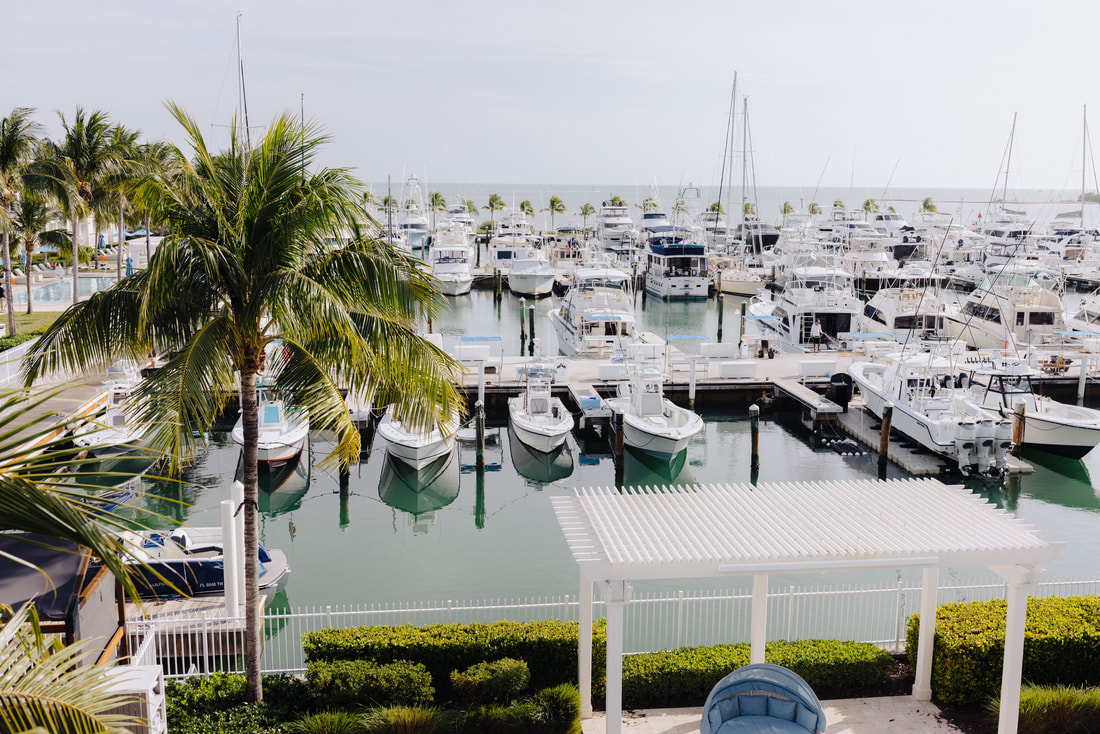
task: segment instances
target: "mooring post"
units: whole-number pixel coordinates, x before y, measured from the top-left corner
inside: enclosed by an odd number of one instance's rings
[[[1012,437],[1014,445],[1010,453],[1016,457],[1020,457],[1025,437],[1026,415],[1026,403],[1022,400],[1017,400],[1014,405]]]
[[[1077,393],[1077,401],[1083,401],[1085,394],[1085,390],[1090,360],[1090,355],[1081,353],[1079,361],[1080,371],[1078,378]]]
[[[485,467],[484,451],[485,447],[485,420],[484,403],[479,400],[475,406],[476,446],[476,471],[479,476],[484,474]]]
[[[759,427],[760,405],[754,404],[749,407],[751,438],[751,447],[750,470],[754,472],[759,470],[760,465],[759,452]]]
[[[484,529],[486,516],[485,495],[485,477],[483,472],[476,474],[475,481],[475,507],[474,511],[475,523],[476,528],[480,530]]]
[[[879,479],[885,479],[888,462],[888,450],[892,419],[893,404],[888,402],[883,406],[882,422],[880,433],[878,469]]]
[[[624,412],[618,410],[613,417],[613,422],[615,435],[614,440],[614,452],[616,472],[616,485],[621,486],[623,481],[624,469]]]
[[[528,356],[534,356],[535,328],[535,307],[533,304],[528,307],[528,335],[529,339],[528,348]]]
[[[722,294],[721,279],[722,279],[721,270],[716,270],[716,299]]]
[[[697,371],[697,360],[693,359],[691,365],[689,384],[689,408],[694,409],[696,393]]]
[[[723,335],[724,296],[720,291],[716,296],[717,304],[718,321],[717,332],[717,341],[721,343]]]
[[[743,346],[745,330],[747,304],[743,299],[740,305],[739,336],[739,343],[738,341],[739,350]]]
[[[526,321],[525,323],[526,302],[525,298],[521,297],[520,302],[520,356],[523,356],[524,351],[527,340],[526,333]]]
[[[498,302],[502,300],[502,271],[498,268],[494,267],[494,299]]]

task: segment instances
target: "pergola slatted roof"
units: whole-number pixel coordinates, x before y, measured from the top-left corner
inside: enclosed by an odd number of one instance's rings
[[[1036,564],[1051,560],[1058,549],[1029,527],[962,487],[946,485],[934,479],[903,479],[885,481],[863,480],[745,485],[708,485],[617,490],[613,488],[577,489],[575,495],[552,499],[558,519],[576,561],[594,578],[615,579],[665,578],[715,575],[720,565],[723,573],[736,573],[739,564],[750,570],[756,563],[804,567],[815,564],[894,562],[934,558],[938,565]]]

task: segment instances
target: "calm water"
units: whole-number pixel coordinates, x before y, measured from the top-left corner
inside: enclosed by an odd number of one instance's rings
[[[293,605],[514,597],[576,593],[577,571],[555,519],[549,498],[570,493],[575,486],[614,486],[615,469],[607,444],[579,446],[574,436],[554,462],[529,453],[500,430],[501,442],[487,449],[489,467],[481,485],[473,472],[473,446],[461,446],[454,462],[433,468],[436,480],[414,492],[408,473],[388,461],[380,441],[353,470],[343,498],[335,473],[316,467],[331,448],[323,436],[313,436],[310,462],[306,460],[271,494],[261,493],[263,543],[287,551],[293,571],[282,603]],[[1051,576],[1096,575],[1100,544],[1100,498],[1090,475],[1100,477],[1100,451],[1080,462],[1043,458],[1032,475],[974,486],[992,501],[1014,512],[1053,539],[1067,543],[1049,570]],[[624,466],[624,485],[651,485],[692,482],[749,482],[750,434],[746,415],[706,415],[706,428],[672,467],[629,453]],[[875,477],[877,457],[844,457],[827,448],[811,448],[808,429],[794,416],[780,416],[762,421],[760,482]],[[227,497],[241,453],[222,429],[211,435],[210,450],[192,468],[187,477],[197,485],[183,490],[186,509],[155,498],[178,496],[177,488],[152,484],[147,501],[159,511],[197,525],[219,524],[218,503]],[[519,350],[518,300],[508,294],[499,310],[488,291],[452,300],[454,307],[435,328],[443,333],[448,347],[463,335],[501,334],[504,352],[515,355]],[[666,304],[650,299],[638,317],[644,328],[663,334],[713,334],[718,320],[713,302]],[[895,572],[776,577],[773,583],[847,583],[898,579]],[[536,301],[536,329],[552,354],[556,345],[545,316],[551,300]],[[706,579],[694,584],[647,583],[644,588],[730,588],[731,579]],[[729,299],[726,306],[727,339],[736,337],[737,300]],[[990,574],[974,568],[948,572],[967,579]],[[490,423],[503,424],[506,416],[490,415]]]

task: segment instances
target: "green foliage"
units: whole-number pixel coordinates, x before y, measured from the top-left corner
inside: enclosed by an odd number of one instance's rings
[[[794,213],[795,212],[794,208],[789,201],[784,201],[782,205],[781,212],[783,216],[786,216]]]
[[[576,687],[568,683],[557,686],[541,690],[530,696],[507,705],[499,704],[486,705],[467,710],[459,717],[457,730],[463,734],[580,734],[580,697]]]
[[[462,671],[454,670],[451,674],[451,683],[455,698],[466,706],[474,706],[499,703],[505,703],[514,699],[526,688],[530,680],[529,668],[524,661],[506,658],[494,661],[477,663]]]
[[[640,708],[698,705],[721,678],[750,661],[750,644],[733,644],[693,648],[629,656],[624,659],[623,676],[623,702],[627,707]],[[790,668],[804,678],[820,697],[853,697],[877,692],[885,682],[893,662],[890,655],[872,644],[830,640],[772,641],[766,647],[766,661]]]
[[[332,710],[309,714],[287,726],[287,731],[297,734],[359,734],[364,731],[364,723],[362,714],[339,710]]]
[[[447,713],[434,708],[424,708],[400,706],[392,706],[372,710],[363,717],[364,731],[370,734],[439,734],[453,730],[453,717]]]
[[[180,681],[166,681],[166,711],[169,730],[175,732],[235,732],[234,725],[256,724],[253,728],[243,728],[243,732],[263,731],[282,722],[293,720],[312,706],[312,700],[306,683],[292,676],[284,675],[265,676],[264,685],[266,692],[265,703],[257,706],[245,706],[246,686],[245,676],[220,673],[213,673],[206,676],[196,676]]]
[[[581,729],[580,720],[581,705],[579,692],[576,686],[572,684],[561,684],[537,691],[531,698],[539,709],[541,718],[550,731],[565,734],[580,734]]]
[[[445,698],[450,695],[450,673],[454,670],[463,670],[476,663],[507,657],[526,661],[530,670],[532,687],[539,688],[576,681],[578,629],[577,624],[558,620],[526,622],[498,622],[487,624],[440,624],[424,626],[374,626],[324,630],[303,635],[303,648],[307,661],[361,659],[381,663],[408,660],[424,664],[430,672],[439,696]],[[594,625],[593,654],[594,676],[602,675],[605,644],[604,623]]]
[[[926,197],[922,203],[922,210],[928,212],[936,212],[937,208],[933,201],[932,197]]]
[[[873,212],[879,211],[879,206],[877,202],[873,199],[866,199],[862,206],[863,211],[868,213]]]
[[[0,353],[26,342],[36,338],[41,335],[47,330],[48,326],[44,326],[32,331],[26,332],[20,332],[14,335],[4,337],[0,338]]]
[[[611,206],[621,207],[626,205],[625,201],[617,195],[612,195],[609,201]]]
[[[1007,604],[1002,599],[985,602],[956,602],[938,606],[933,657],[932,686],[934,699],[944,703],[979,703],[999,691],[1003,666],[1004,635]],[[1092,685],[1100,682],[1100,596],[1029,598],[1024,643],[1023,679],[1035,684]],[[915,661],[919,634],[919,614],[909,618],[906,652]]]
[[[743,207],[743,213],[746,215],[756,215],[756,210],[754,205],[750,202],[744,202]]]
[[[1040,686],[1028,685],[1021,688],[1018,731],[1022,734],[1061,734],[1065,732],[1073,732],[1083,734],[1100,734],[1100,688],[1080,688],[1064,686]],[[991,722],[995,722],[999,714],[999,696],[990,700],[988,708]]]
[[[431,676],[423,665],[402,660],[381,664],[365,660],[309,661],[306,676],[312,690],[316,706],[323,708],[349,708],[367,705],[398,705],[415,706],[432,704],[434,696]]]
[[[820,206],[816,202],[812,202],[808,208],[808,212],[811,216],[818,215],[822,213]]]
[[[706,211],[713,212],[717,212],[723,215],[727,213],[720,203],[716,201],[711,204]]]

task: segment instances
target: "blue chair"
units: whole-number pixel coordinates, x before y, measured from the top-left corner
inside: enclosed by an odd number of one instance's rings
[[[792,670],[772,664],[763,663],[744,666],[726,676],[711,691],[703,708],[700,730],[702,734],[786,734],[825,733],[826,719],[821,703],[809,685]]]

